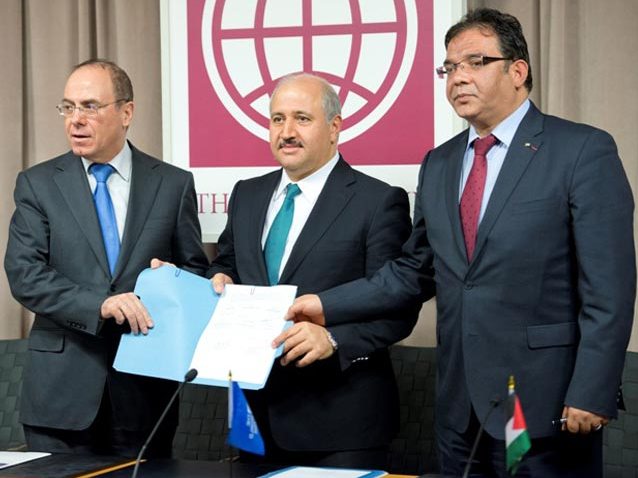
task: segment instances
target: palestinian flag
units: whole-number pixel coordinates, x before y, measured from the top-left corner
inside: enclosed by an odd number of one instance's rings
[[[519,465],[523,457],[531,447],[530,439],[527,430],[525,420],[520,402],[515,392],[514,376],[510,376],[508,386],[508,392],[507,421],[505,430],[506,452],[506,467],[510,475],[515,475]]]

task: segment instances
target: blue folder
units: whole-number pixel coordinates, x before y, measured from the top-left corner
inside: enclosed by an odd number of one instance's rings
[[[141,300],[154,320],[154,327],[145,335],[123,334],[113,367],[122,372],[181,381],[189,368],[199,339],[209,321],[219,299],[209,280],[183,270],[170,266],[163,266],[156,269],[146,269],[139,275],[134,292]],[[193,383],[228,386],[229,384],[197,377]]]

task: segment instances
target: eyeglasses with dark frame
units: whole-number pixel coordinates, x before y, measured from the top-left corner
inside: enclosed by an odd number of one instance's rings
[[[466,65],[468,65],[471,71],[478,71],[486,65],[496,61],[510,61],[514,59],[507,57],[495,57],[480,55],[471,55],[455,63],[449,62],[445,62],[444,65],[435,69],[438,77],[442,79],[454,73],[459,69],[464,70]]]
[[[129,101],[125,99],[119,99],[112,102],[103,104],[93,103],[89,103],[83,106],[79,105],[75,105],[70,103],[62,103],[55,106],[58,111],[60,116],[67,117],[71,117],[77,109],[79,113],[84,115],[88,117],[94,117],[98,115],[100,109],[122,102]]]

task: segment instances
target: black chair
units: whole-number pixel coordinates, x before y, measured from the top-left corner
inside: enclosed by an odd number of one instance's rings
[[[178,459],[201,460],[221,460],[229,455],[229,449],[225,442],[227,434],[227,420],[228,412],[227,389],[217,387],[187,384],[182,391],[180,398],[180,406],[179,423],[173,443],[173,456]]]
[[[434,404],[436,365],[435,349],[431,348],[394,345],[390,350],[393,365],[399,389],[400,403],[400,427],[397,436],[391,444],[386,470],[390,472],[404,474],[415,474],[438,471],[438,465],[434,437]]]
[[[0,340],[0,450],[22,450],[26,448],[22,425],[19,422],[19,408],[23,371],[27,356],[27,340]]]

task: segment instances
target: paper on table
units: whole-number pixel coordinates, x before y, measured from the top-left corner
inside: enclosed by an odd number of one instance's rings
[[[245,388],[255,388],[254,384],[265,385],[276,354],[271,345],[273,339],[290,324],[283,321],[285,313],[294,300],[296,293],[296,286],[284,285],[273,287],[263,287],[240,285],[227,285],[213,313],[212,317],[202,335],[195,350],[191,366],[197,369],[201,376],[227,380],[231,370],[233,379]]]
[[[377,470],[366,470],[344,469],[335,468],[313,467],[305,467],[295,466],[272,472],[262,476],[261,478],[271,477],[284,478],[324,478],[329,475],[332,478],[367,478],[380,477],[388,474],[386,472]]]
[[[0,469],[10,467],[18,464],[23,463],[44,457],[50,455],[50,453],[44,452],[20,452],[0,451]]]

